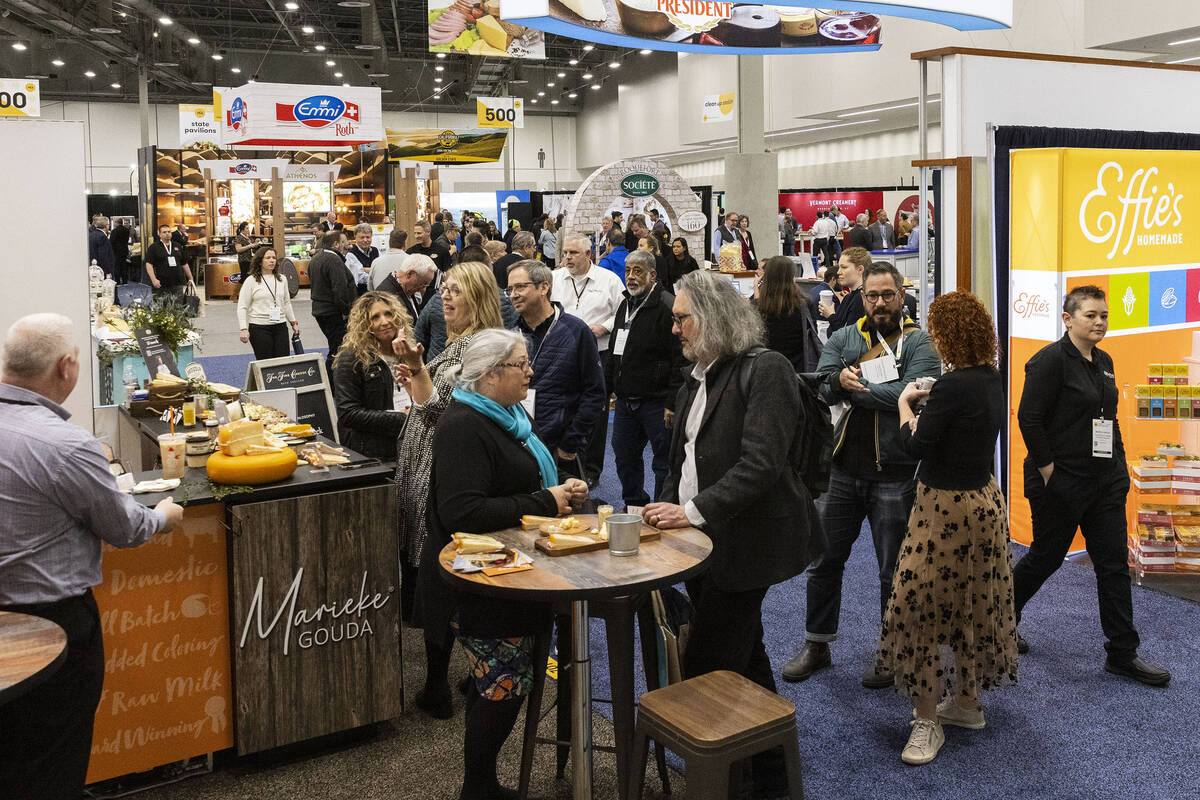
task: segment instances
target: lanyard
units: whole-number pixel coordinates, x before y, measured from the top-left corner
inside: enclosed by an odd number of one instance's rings
[[[653,291],[654,287],[653,284],[645,293],[636,307],[631,308],[631,313],[624,325],[625,329],[630,329],[634,319],[649,298],[650,294]]]
[[[276,290],[273,288],[264,280],[262,284],[268,291],[271,294],[274,305],[278,307],[279,305],[276,294]],[[272,277],[276,277],[273,274]]]
[[[541,340],[536,351],[530,361],[530,365],[536,373],[536,364],[541,351],[554,328],[557,324],[560,317],[560,312],[558,308],[554,308],[554,319],[550,326]]]
[[[900,363],[904,338],[903,330],[901,330],[897,346],[894,353],[884,337],[876,332],[880,339],[880,343],[883,348],[894,360],[898,368]]]
[[[585,290],[587,285],[590,280],[590,275],[585,278],[582,287],[578,286],[575,281],[574,277],[571,277],[570,281],[576,298],[576,308],[578,308],[582,295]]]

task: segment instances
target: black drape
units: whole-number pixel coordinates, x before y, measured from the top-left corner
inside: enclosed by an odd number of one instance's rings
[[[995,318],[1000,342],[1007,342],[1009,333],[1010,217],[1010,154],[1013,150],[1033,148],[1071,148],[1161,150],[1200,150],[1200,134],[1093,129],[1080,129],[1022,126],[997,126],[994,135],[994,200],[996,273],[995,282],[997,301]],[[1001,373],[1007,374],[1007,349],[1001,347]],[[1005,445],[1001,463],[1007,463],[1008,453]],[[1001,477],[1007,491],[1007,473]],[[1010,405],[1017,402],[1018,398],[1010,398]]]

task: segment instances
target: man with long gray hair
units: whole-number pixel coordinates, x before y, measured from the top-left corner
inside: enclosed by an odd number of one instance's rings
[[[0,756],[0,795],[15,798],[78,798],[82,795],[90,754],[94,721],[105,673],[101,620],[91,587],[101,582],[101,543],[124,548],[140,545],[158,532],[169,530],[182,521],[183,509],[168,497],[151,509],[119,491],[99,442],[84,428],[67,422],[69,414],[62,406],[78,381],[80,350],[74,343],[71,321],[63,315],[46,313],[22,317],[10,327],[5,336],[0,391],[0,542],[0,610],[50,619],[66,632],[66,657],[58,671],[28,693],[0,705],[0,729],[7,735]]]
[[[763,325],[759,315],[724,277],[697,269],[681,278],[673,307],[673,330],[680,339],[683,355],[696,365],[676,398],[674,430],[662,500],[645,506],[643,520],[659,528],[700,527],[714,541],[709,571],[685,584],[695,610],[682,670],[688,678],[716,670],[731,670],[774,692],[776,687],[763,640],[761,607],[768,588],[801,573],[822,541],[812,498],[788,458],[799,434],[800,393],[791,363],[781,354],[761,348]],[[788,794],[782,747],[751,758],[754,797],[774,797]]]

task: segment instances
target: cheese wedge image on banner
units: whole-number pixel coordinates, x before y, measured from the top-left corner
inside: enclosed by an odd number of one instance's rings
[[[555,0],[581,17],[586,20],[596,22],[604,22],[607,18],[607,14],[603,0]]]

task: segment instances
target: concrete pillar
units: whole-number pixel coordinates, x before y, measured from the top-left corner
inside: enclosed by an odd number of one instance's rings
[[[737,55],[738,88],[735,100],[738,120],[738,153],[725,157],[725,209],[749,216],[758,261],[780,253],[778,234],[778,167],[777,154],[766,151],[764,132],[765,117],[764,56]],[[721,223],[715,219],[713,225]]]
[[[144,59],[139,59],[138,72],[139,115],[141,147],[146,147],[150,145],[150,109],[148,99],[148,80],[147,67]]]

